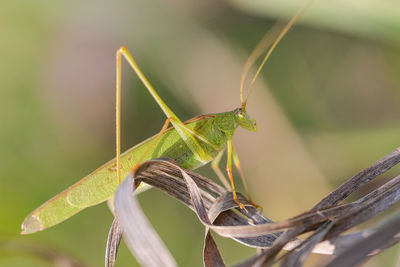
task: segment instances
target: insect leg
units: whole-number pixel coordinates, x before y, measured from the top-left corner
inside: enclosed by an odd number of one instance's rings
[[[244,204],[238,201],[234,183],[232,173],[232,152],[233,148],[232,143],[232,139],[231,139],[227,141],[227,169],[226,169],[231,183],[232,187],[233,198],[235,202],[239,205],[239,207],[247,211],[247,210],[244,205]]]
[[[250,203],[257,208],[260,208],[260,206],[253,202],[249,192],[248,185],[241,167],[240,163],[239,158],[233,146],[232,145],[232,149],[233,161],[236,168],[239,172],[241,178],[246,191],[247,196]]]
[[[231,190],[233,190],[232,189],[227,180],[225,176],[220,169],[220,168],[219,164],[223,154],[224,150],[223,150],[218,153],[218,154],[211,163],[211,166],[214,171],[217,175],[221,182],[222,182],[226,189]]]
[[[194,154],[199,161],[204,162],[212,161],[212,157],[203,149],[198,140],[199,136],[194,135],[174,113],[165,103],[157,93],[145,76],[138,66],[128,50],[124,45],[117,50],[117,120],[117,125],[116,129],[117,135],[117,175],[119,178],[120,161],[119,157],[120,151],[120,104],[121,78],[121,60],[122,56],[124,57],[135,72],[146,88],[158,104],[172,124],[180,136]]]
[[[121,144],[120,134],[121,122],[121,113],[120,115],[121,107],[121,54],[117,52],[116,55],[116,161],[117,175],[118,185],[120,184],[121,180],[120,167],[121,169],[120,162],[120,154],[121,154],[120,150]]]

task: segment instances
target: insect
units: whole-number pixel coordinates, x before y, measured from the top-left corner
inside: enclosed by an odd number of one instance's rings
[[[250,131],[257,131],[256,121],[250,117],[246,110],[247,102],[255,81],[264,65],[279,42],[306,8],[305,6],[279,31],[274,27],[256,47],[246,63],[242,72],[240,88],[241,106],[231,111],[213,114],[201,115],[183,123],[164,102],[139,68],[128,49],[124,46],[117,50],[116,59],[116,158],[111,160],[87,176],[43,204],[27,216],[22,224],[22,234],[28,234],[43,230],[63,221],[85,208],[106,201],[112,197],[122,178],[126,176],[142,162],[153,158],[166,157],[174,159],[182,168],[195,169],[210,162],[212,167],[225,186],[232,190],[234,199],[240,208],[245,209],[244,205],[238,201],[232,174],[232,161],[238,169],[248,195],[248,189],[240,165],[239,158],[234,149],[232,142],[232,136],[238,126]],[[138,144],[121,154],[120,147],[120,135],[121,77],[121,62],[124,57],[168,118],[159,133]],[[243,97],[244,85],[249,69],[265,50],[268,50],[250,83],[246,97]],[[219,168],[219,162],[226,148],[227,152],[227,162],[226,169],[230,182],[229,184]],[[169,123],[174,127],[168,129]],[[249,196],[250,202],[254,204]]]

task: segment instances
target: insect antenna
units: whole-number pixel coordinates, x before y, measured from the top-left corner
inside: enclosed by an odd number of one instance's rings
[[[251,66],[254,62],[260,55],[264,49],[269,46],[271,40],[269,36],[273,37],[277,27],[274,26],[271,32],[270,36],[269,31],[264,38],[260,42],[251,54],[245,65],[242,73],[241,80],[240,92],[242,107],[244,111],[247,104],[248,98],[254,86],[254,84],[262,69],[265,64],[276,47],[280,41],[286,34],[291,28],[298,19],[310,5],[313,0],[309,0],[292,18],[281,31],[277,37],[268,50],[263,60],[257,70],[253,78],[250,83],[249,87],[248,92],[244,101],[243,100],[243,90],[245,77],[247,74]]]
[[[246,77],[251,67],[252,67],[255,62],[261,55],[271,44],[276,38],[277,34],[282,31],[283,25],[281,22],[278,22],[273,25],[271,29],[267,32],[261,40],[253,50],[245,63],[241,74],[240,87],[240,95],[242,106],[244,102],[243,93],[244,85]]]

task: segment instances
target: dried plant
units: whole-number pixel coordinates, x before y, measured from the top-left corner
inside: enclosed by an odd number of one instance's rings
[[[364,261],[397,243],[400,239],[400,215],[389,221],[383,217],[385,223],[376,228],[343,235],[342,233],[381,213],[396,203],[400,197],[400,175],[393,178],[378,188],[354,201],[347,204],[340,203],[355,191],[400,162],[400,147],[348,180],[308,211],[281,222],[273,222],[252,206],[240,194],[240,201],[246,204],[247,211],[239,208],[232,198],[232,194],[211,180],[193,172],[183,169],[169,159],[157,159],[145,162],[120,185],[115,198],[115,210],[116,216],[109,232],[106,254],[106,266],[113,266],[116,260],[118,247],[122,236],[138,262],[144,266],[177,266],[175,261],[141,210],[137,200],[132,191],[139,183],[144,182],[163,191],[179,200],[194,211],[205,228],[203,258],[205,266],[226,266],[218,249],[211,232],[233,239],[247,246],[261,249],[258,254],[236,265],[239,266],[269,266],[276,263],[282,266],[302,266],[311,253],[334,255],[328,266],[351,266]],[[298,239],[299,234],[312,233],[304,240]]]

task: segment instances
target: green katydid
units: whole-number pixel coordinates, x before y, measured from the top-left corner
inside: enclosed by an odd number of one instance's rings
[[[22,224],[22,234],[28,234],[43,230],[61,222],[87,207],[95,205],[110,199],[121,181],[121,177],[125,177],[142,162],[153,158],[166,157],[174,159],[182,168],[195,169],[207,163],[212,161],[212,167],[226,187],[232,190],[234,198],[240,208],[246,209],[237,199],[232,173],[232,159],[240,174],[248,195],[247,185],[240,167],[239,159],[232,145],[232,136],[238,126],[250,131],[257,131],[256,120],[250,118],[246,110],[247,101],[256,79],[275,47],[305,9],[303,6],[281,31],[270,31],[251,54],[242,72],[240,88],[241,106],[231,111],[221,113],[204,115],[182,122],[164,102],[142,72],[125,46],[120,47],[116,54],[117,65],[116,70],[117,75],[116,84],[116,158],[111,160],[87,176],[43,204],[27,216]],[[167,119],[159,133],[138,144],[121,154],[120,149],[120,124],[121,88],[121,63],[122,57],[126,59],[144,85],[166,115]],[[244,81],[251,66],[269,46],[267,53],[250,83],[246,97],[243,97]],[[230,185],[219,169],[219,162],[225,149],[227,149],[227,173],[230,181]],[[279,33],[277,37],[273,39],[274,33]],[[174,127],[167,128],[170,122]]]

